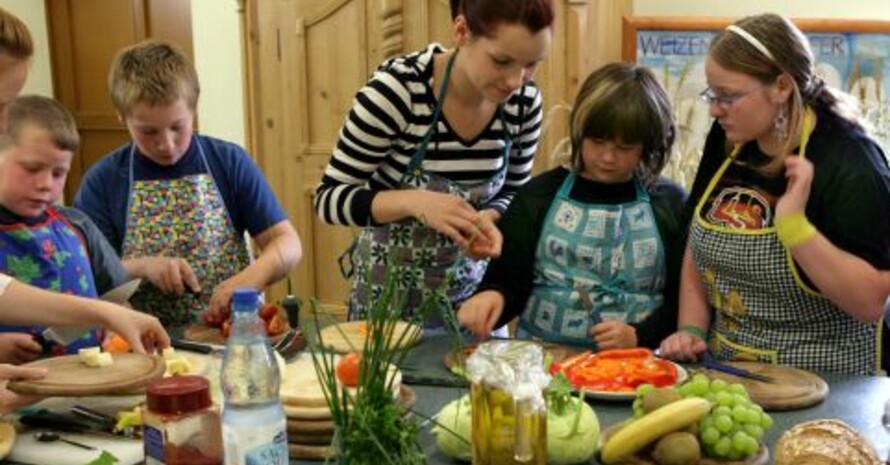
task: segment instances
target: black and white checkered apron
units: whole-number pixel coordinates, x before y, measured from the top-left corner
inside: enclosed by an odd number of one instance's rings
[[[847,314],[828,299],[804,283],[789,251],[779,241],[774,226],[756,230],[735,229],[709,223],[702,216],[702,209],[715,186],[731,162],[735,152],[716,173],[696,209],[695,218],[691,226],[690,247],[710,305],[715,311],[709,342],[715,357],[724,360],[741,359],[791,365],[810,370],[862,374],[874,374],[877,370],[877,325],[860,322]],[[807,130],[801,141],[800,157],[804,155],[809,134]]]

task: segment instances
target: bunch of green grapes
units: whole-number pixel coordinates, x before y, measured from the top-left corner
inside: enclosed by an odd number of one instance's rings
[[[675,390],[669,389],[678,392],[681,397],[700,397],[709,400],[713,406],[709,414],[701,420],[698,426],[698,437],[706,456],[724,459],[737,460],[758,452],[763,435],[773,424],[772,418],[763,411],[762,407],[751,401],[744,386],[740,384],[730,384],[720,379],[711,380],[703,374],[699,373]],[[644,398],[655,391],[655,396],[668,397],[666,388],[658,390],[648,383],[637,388],[633,409],[634,417],[644,416]]]
[[[684,398],[693,396],[705,398],[713,404],[710,413],[700,421],[698,435],[706,456],[736,460],[752,455],[758,452],[763,435],[773,424],[772,418],[764,412],[761,406],[751,401],[744,386],[740,384],[731,384],[721,379],[711,379],[700,373],[679,387],[679,392]]]

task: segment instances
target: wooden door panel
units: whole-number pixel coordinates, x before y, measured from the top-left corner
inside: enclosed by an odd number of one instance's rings
[[[190,58],[192,53],[190,2],[185,0],[46,0],[51,61],[56,98],[73,112],[81,135],[81,148],[72,165],[65,191],[66,200],[70,202],[79,185],[82,176],[91,165],[109,151],[127,142],[129,137],[125,128],[119,121],[108,96],[107,78],[111,62],[120,49],[150,37],[176,42]]]

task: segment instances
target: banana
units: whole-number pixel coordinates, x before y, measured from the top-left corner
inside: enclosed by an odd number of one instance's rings
[[[631,422],[619,430],[607,440],[601,451],[601,459],[604,464],[609,465],[617,463],[624,458],[636,452],[657,439],[671,432],[679,430],[698,421],[709,413],[711,406],[710,402],[702,398],[690,397],[670,403]]]

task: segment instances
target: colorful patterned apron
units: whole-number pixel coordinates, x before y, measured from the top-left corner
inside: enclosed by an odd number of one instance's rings
[[[690,245],[698,272],[702,277],[708,300],[716,312],[709,342],[714,356],[722,360],[740,359],[791,365],[817,371],[871,374],[876,373],[878,338],[876,324],[861,323],[845,313],[828,299],[802,281],[791,254],[778,239],[772,222],[760,229],[742,229],[715,224],[704,219],[701,213],[716,185],[741,149],[739,144],[714,176],[696,208],[695,219],[692,224]],[[805,157],[809,137],[815,124],[815,114],[808,108],[804,118],[804,128],[800,141],[800,156]],[[771,212],[762,216],[771,220]]]
[[[467,257],[459,246],[452,242],[448,237],[412,218],[380,226],[363,228],[356,240],[341,260],[348,258],[352,269],[344,271],[345,276],[353,278],[350,299],[350,319],[360,319],[365,317],[368,307],[380,294],[386,283],[386,272],[393,273],[394,285],[404,296],[406,317],[414,316],[420,305],[434,292],[434,297],[454,307],[471,295],[480,281],[487,266],[487,260],[476,261]],[[512,143],[501,107],[497,112],[505,133],[502,168],[488,180],[468,186],[454,182],[440,175],[426,171],[422,166],[430,141],[437,132],[443,104],[456,52],[448,62],[430,127],[412,156],[406,171],[400,180],[398,189],[421,189],[450,194],[463,199],[479,209],[495,196],[504,185]],[[427,326],[438,326],[442,324],[434,315],[424,315]]]
[[[635,180],[636,200],[614,205],[593,205],[573,200],[569,197],[577,176],[573,171],[566,177],[548,211],[537,247],[532,292],[520,319],[518,337],[530,337],[581,346],[597,347],[589,333],[593,325],[610,320],[637,323],[662,306],[665,281],[665,253],[647,192]]]
[[[17,224],[0,227],[0,260],[3,272],[23,282],[43,289],[93,298],[98,296],[85,243],[79,233],[62,214],[51,207],[46,210],[47,218],[44,222],[34,225]],[[0,332],[31,333],[42,346],[44,355],[58,355],[77,352],[80,348],[99,345],[102,338],[102,328],[97,328],[85,334],[78,340],[64,346],[56,342],[44,339],[43,332],[46,328],[39,326],[0,326]]]
[[[217,285],[244,269],[249,263],[249,255],[244,241],[234,227],[207,161],[202,145],[196,136],[192,141],[206,170],[205,174],[191,175],[176,179],[134,181],[133,166],[135,154],[135,143],[130,153],[129,176],[130,187],[123,252],[124,259],[157,256],[179,257],[187,260],[195,272],[202,289],[200,296],[195,296],[187,292],[181,296],[166,295],[145,279],[131,300],[134,308],[156,315],[168,329],[180,329],[195,322],[208,305],[212,294]]]

